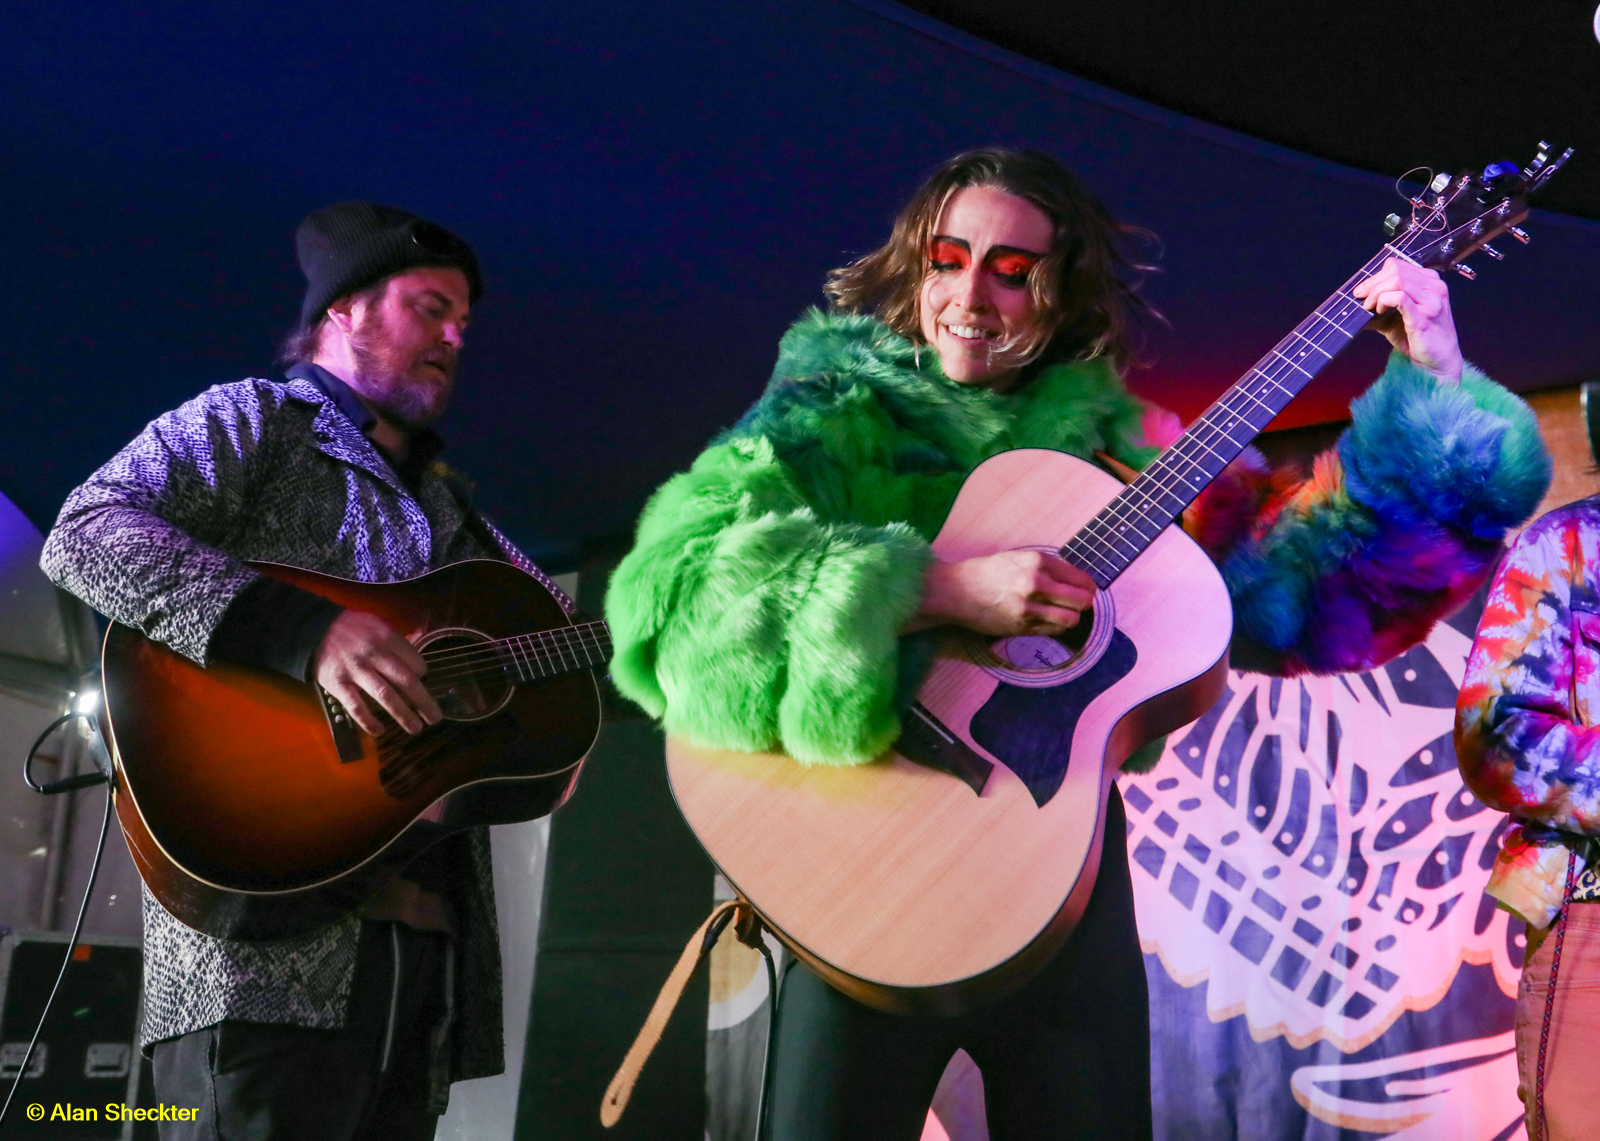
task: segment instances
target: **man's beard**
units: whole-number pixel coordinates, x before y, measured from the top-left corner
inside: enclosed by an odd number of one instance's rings
[[[406,429],[420,428],[438,418],[448,403],[457,367],[454,350],[440,346],[421,352],[405,352],[396,348],[386,336],[381,319],[374,313],[352,332],[349,340],[355,371],[358,391],[387,417]],[[425,362],[433,362],[443,369],[442,376]]]

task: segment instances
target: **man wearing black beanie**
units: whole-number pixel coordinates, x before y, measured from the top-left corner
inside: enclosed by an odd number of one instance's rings
[[[570,602],[470,504],[467,484],[438,459],[443,443],[430,426],[448,404],[471,307],[484,293],[478,260],[466,242],[442,227],[394,207],[347,201],[314,212],[298,228],[295,248],[308,285],[298,324],[283,345],[284,380],[250,379],[213,388],[159,419],[69,497],[47,542],[41,563],[54,580],[102,612],[200,663],[221,658],[320,682],[368,732],[381,732],[375,705],[412,733],[440,720],[441,712],[419,679],[426,666],[415,648],[380,619],[256,573],[249,560],[273,561],[370,582],[401,580],[467,558],[506,558],[541,579],[570,611]],[[151,1049],[157,1096],[163,1103],[199,1108],[195,1122],[163,1123],[162,1139],[244,1137],[323,1139],[432,1137],[453,1081],[502,1072],[500,960],[487,830],[479,828],[436,843],[358,912],[312,934],[268,943],[213,939],[182,925],[145,891],[144,1047]]]

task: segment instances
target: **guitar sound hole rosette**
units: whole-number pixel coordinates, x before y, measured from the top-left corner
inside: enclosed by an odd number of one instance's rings
[[[467,628],[441,628],[430,631],[417,642],[417,647],[427,657],[456,654],[458,658],[445,657],[443,661],[430,662],[430,672],[423,680],[437,700],[447,720],[463,722],[481,721],[498,713],[510,702],[514,691],[494,650],[494,639],[483,633]]]
[[[1042,635],[1021,635],[996,640],[969,633],[964,640],[968,655],[973,663],[992,675],[1011,684],[1028,688],[1047,688],[1066,683],[1084,674],[1101,658],[1110,643],[1116,616],[1113,596],[1104,591],[1097,591],[1090,609],[1085,611],[1078,627],[1058,637]],[[1055,548],[1038,548],[1053,553]]]

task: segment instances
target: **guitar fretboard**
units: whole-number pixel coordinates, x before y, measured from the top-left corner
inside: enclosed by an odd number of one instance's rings
[[[604,665],[611,658],[612,648],[608,626],[602,621],[594,621],[481,643],[473,647],[455,647],[438,654],[423,653],[430,665],[444,671],[468,672],[497,669],[508,676],[514,684],[522,684]]]
[[[1108,587],[1196,497],[1372,318],[1349,290],[1374,273],[1389,256],[1405,256],[1387,245],[1282,339],[1141,474],[1060,549],[1061,556],[1087,572],[1103,590]]]
[[[519,683],[529,682],[604,665],[611,657],[612,647],[608,628],[604,622],[596,621],[503,639],[499,643],[505,663],[514,672]]]

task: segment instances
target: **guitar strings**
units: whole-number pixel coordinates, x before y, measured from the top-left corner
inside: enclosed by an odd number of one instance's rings
[[[588,654],[572,653],[560,655],[542,655],[537,658],[525,658],[514,654],[507,650],[496,652],[487,651],[471,660],[459,662],[445,668],[431,669],[423,676],[430,681],[456,681],[497,672],[515,671],[519,676],[534,677],[566,671],[577,667],[601,664]]]
[[[1193,497],[1232,460],[1281,408],[1263,397],[1274,389],[1291,399],[1315,374],[1285,352],[1300,342],[1330,361],[1334,354],[1326,347],[1333,339],[1348,341],[1368,319],[1364,309],[1348,294],[1353,285],[1371,276],[1388,253],[1402,253],[1388,245],[1267,353],[1140,477],[1064,545],[1089,569],[1099,571],[1107,585],[1171,523]],[[1233,432],[1242,425],[1249,430],[1243,441],[1234,440]],[[1208,469],[1202,451],[1218,461],[1216,472]],[[1358,312],[1362,319],[1353,329],[1344,326]],[[1253,420],[1265,411],[1265,421],[1258,426]],[[1125,535],[1130,526],[1141,543]],[[1299,372],[1304,379],[1295,383],[1290,373]],[[1141,523],[1153,524],[1154,531],[1147,534]],[[1161,502],[1170,496],[1176,507]],[[1299,360],[1307,359],[1302,348]]]
[[[485,658],[477,663],[460,665],[447,670],[431,671],[424,676],[425,683],[453,683],[474,678],[514,672],[520,680],[537,680],[604,664],[604,655],[567,656],[560,659],[520,660],[507,653]]]
[[[575,637],[582,641],[603,631],[604,623],[587,623],[582,626],[524,633],[486,642],[479,642],[432,652],[424,651],[424,655],[435,661],[446,661],[453,657],[472,653],[491,643],[495,645],[522,642],[534,647],[556,647],[563,643],[570,644]]]
[[[584,639],[560,645],[523,645],[508,638],[480,644],[470,649],[453,651],[448,659],[426,658],[432,673],[448,672],[454,669],[466,668],[486,661],[531,662],[564,661],[587,657],[609,645],[609,640]]]
[[[534,653],[506,642],[486,645],[471,653],[454,657],[447,665],[435,668],[432,663],[426,677],[434,679],[459,677],[482,672],[485,665],[498,669],[517,668],[519,673],[526,674],[540,668],[554,665],[570,667],[602,664],[609,649],[609,639],[603,643],[597,640],[580,642],[554,652],[547,651]]]
[[[577,648],[589,648],[603,640],[609,645],[609,634],[597,635],[597,628],[603,628],[604,623],[588,623],[581,626],[512,636],[433,652],[423,651],[423,657],[431,666],[448,665],[464,660],[481,657],[486,653],[496,654],[503,650],[508,650],[516,643],[527,643],[516,648],[525,652],[531,651],[535,653],[568,652],[574,648],[573,638],[577,637]]]
[[[1186,473],[1176,465],[1183,463],[1201,467],[1199,457],[1185,452],[1184,444],[1197,445],[1226,463],[1232,457],[1219,455],[1210,445],[1220,436],[1229,452],[1236,454],[1245,444],[1233,438],[1233,431],[1243,423],[1253,435],[1264,426],[1256,423],[1248,403],[1256,404],[1271,417],[1282,409],[1262,399],[1261,394],[1273,388],[1289,399],[1315,375],[1280,350],[1298,340],[1330,361],[1334,355],[1325,348],[1330,340],[1347,341],[1360,328],[1343,327],[1351,316],[1360,312],[1363,325],[1367,319],[1363,310],[1344,292],[1354,282],[1371,275],[1367,266],[1301,324],[1319,331],[1309,335],[1298,326],[1263,358],[1265,365],[1258,364],[1247,376],[1265,383],[1261,385],[1242,384],[1205,416],[1191,435],[1158,460],[1157,493],[1173,494],[1172,482],[1162,484],[1158,476],[1163,473],[1181,483]],[[1291,370],[1299,372],[1306,379],[1291,386],[1280,382]],[[1330,302],[1335,302],[1346,310],[1330,314]],[[1318,320],[1328,327],[1317,329]]]
[[[606,659],[612,644],[602,622],[564,630],[539,632],[544,645],[536,645],[533,635],[522,635],[447,651],[432,658],[423,653],[431,666],[425,678],[430,680],[459,679],[481,673],[513,669],[530,680],[560,672],[602,664]],[[564,639],[565,645],[556,644],[557,637]]]
[[[1331,361],[1326,343],[1336,338],[1347,341],[1368,321],[1368,314],[1346,293],[1351,284],[1371,275],[1375,263],[1393,249],[1388,246],[1262,358],[1265,364],[1258,363],[1140,478],[1063,546],[1090,569],[1100,571],[1107,585],[1168,526],[1199,491],[1183,485],[1198,484],[1197,471],[1209,482],[1230,462],[1279,410],[1261,397],[1274,388],[1292,398],[1314,375],[1281,350],[1298,340]],[[1293,369],[1306,378],[1291,388],[1280,382]],[[1257,424],[1249,404],[1254,403],[1268,414],[1262,424]],[[1220,461],[1216,471],[1210,471],[1200,450]],[[1234,440],[1233,433],[1241,425],[1247,428],[1245,441]],[[1143,543],[1137,543],[1124,535],[1130,526]],[[1358,314],[1361,319],[1350,329],[1342,324]],[[1329,327],[1311,335],[1306,330],[1315,330],[1319,320]],[[1148,534],[1139,523],[1152,523],[1154,532]],[[1222,456],[1212,444],[1223,447],[1230,455]],[[1175,502],[1171,505],[1161,502],[1168,496]]]
[[[611,646],[609,636],[605,635],[591,639],[584,635],[576,645],[570,645],[555,653],[540,651],[527,645],[518,645],[519,639],[509,639],[493,649],[494,663],[500,670],[514,669],[523,680],[532,680],[590,666],[603,664],[608,657]],[[450,676],[460,671],[442,670],[440,676]]]
[[[488,645],[505,643],[515,640],[526,640],[551,642],[563,638],[570,640],[574,636],[584,637],[606,627],[604,622],[590,622],[567,627],[559,627],[510,636],[488,642],[476,642],[465,646],[449,648],[437,651],[423,650],[423,656],[431,661],[445,661],[454,656],[471,653]]]
[[[1207,412],[1195,426],[1152,466],[1153,470],[1079,532],[1085,540],[1097,543],[1111,568],[1140,554],[1143,547],[1109,530],[1112,523],[1122,523],[1122,532],[1129,524],[1144,543],[1151,542],[1170,521],[1150,518],[1149,506],[1161,506],[1159,499],[1170,495],[1180,505],[1168,510],[1175,516],[1186,496],[1174,491],[1178,485],[1197,482],[1195,472],[1214,478],[1199,452],[1209,453],[1222,468],[1244,447],[1232,434],[1241,423],[1254,427],[1247,412],[1250,403],[1275,412],[1251,387],[1258,379],[1283,393],[1288,391],[1273,374],[1258,366]],[[1275,349],[1269,355],[1267,369],[1277,364],[1299,368]],[[1296,335],[1323,352],[1322,345],[1296,331]],[[1146,533],[1139,523],[1154,523],[1154,532]]]
[[[1201,459],[1192,453],[1196,447],[1210,453],[1225,465],[1233,456],[1224,456],[1210,445],[1221,439],[1223,448],[1235,455],[1244,445],[1233,438],[1233,431],[1242,423],[1257,431],[1245,405],[1252,402],[1274,415],[1279,410],[1260,398],[1259,392],[1267,391],[1265,387],[1252,390],[1251,381],[1259,380],[1287,396],[1294,391],[1280,382],[1286,366],[1302,373],[1309,380],[1312,375],[1274,348],[1267,355],[1265,368],[1259,365],[1246,374],[1247,380],[1239,384],[1202,417],[1190,432],[1152,466],[1156,468],[1147,484],[1156,484],[1155,494],[1173,494],[1174,483],[1182,482],[1188,474],[1178,464],[1186,464],[1204,471]],[[1330,330],[1309,337],[1297,327],[1284,341],[1297,337],[1329,359],[1333,356],[1324,347]],[[1321,319],[1341,339],[1347,339],[1352,333],[1328,318],[1326,301],[1301,325]],[[1341,290],[1335,295],[1348,306],[1352,304]],[[1363,271],[1350,280],[1354,281],[1366,275]],[[1146,493],[1145,499],[1153,499],[1154,495]]]
[[[1250,402],[1271,409],[1245,381],[1234,388],[1148,471],[1142,480],[1112,503],[1067,543],[1075,547],[1109,579],[1140,553],[1153,540],[1183,508],[1199,472],[1208,481],[1216,476],[1199,453],[1210,453],[1219,472],[1244,447],[1232,434],[1241,423],[1254,428],[1246,409]],[[1258,367],[1251,374],[1283,392],[1284,388],[1273,375]],[[1150,508],[1161,508],[1165,519],[1151,517]],[[1168,496],[1176,503],[1168,507],[1159,501]],[[1099,547],[1098,551],[1080,549],[1088,543]],[[1125,535],[1130,526],[1140,542]],[[1285,359],[1282,363],[1298,369],[1294,362]],[[1147,523],[1154,527],[1149,532],[1141,525]]]

